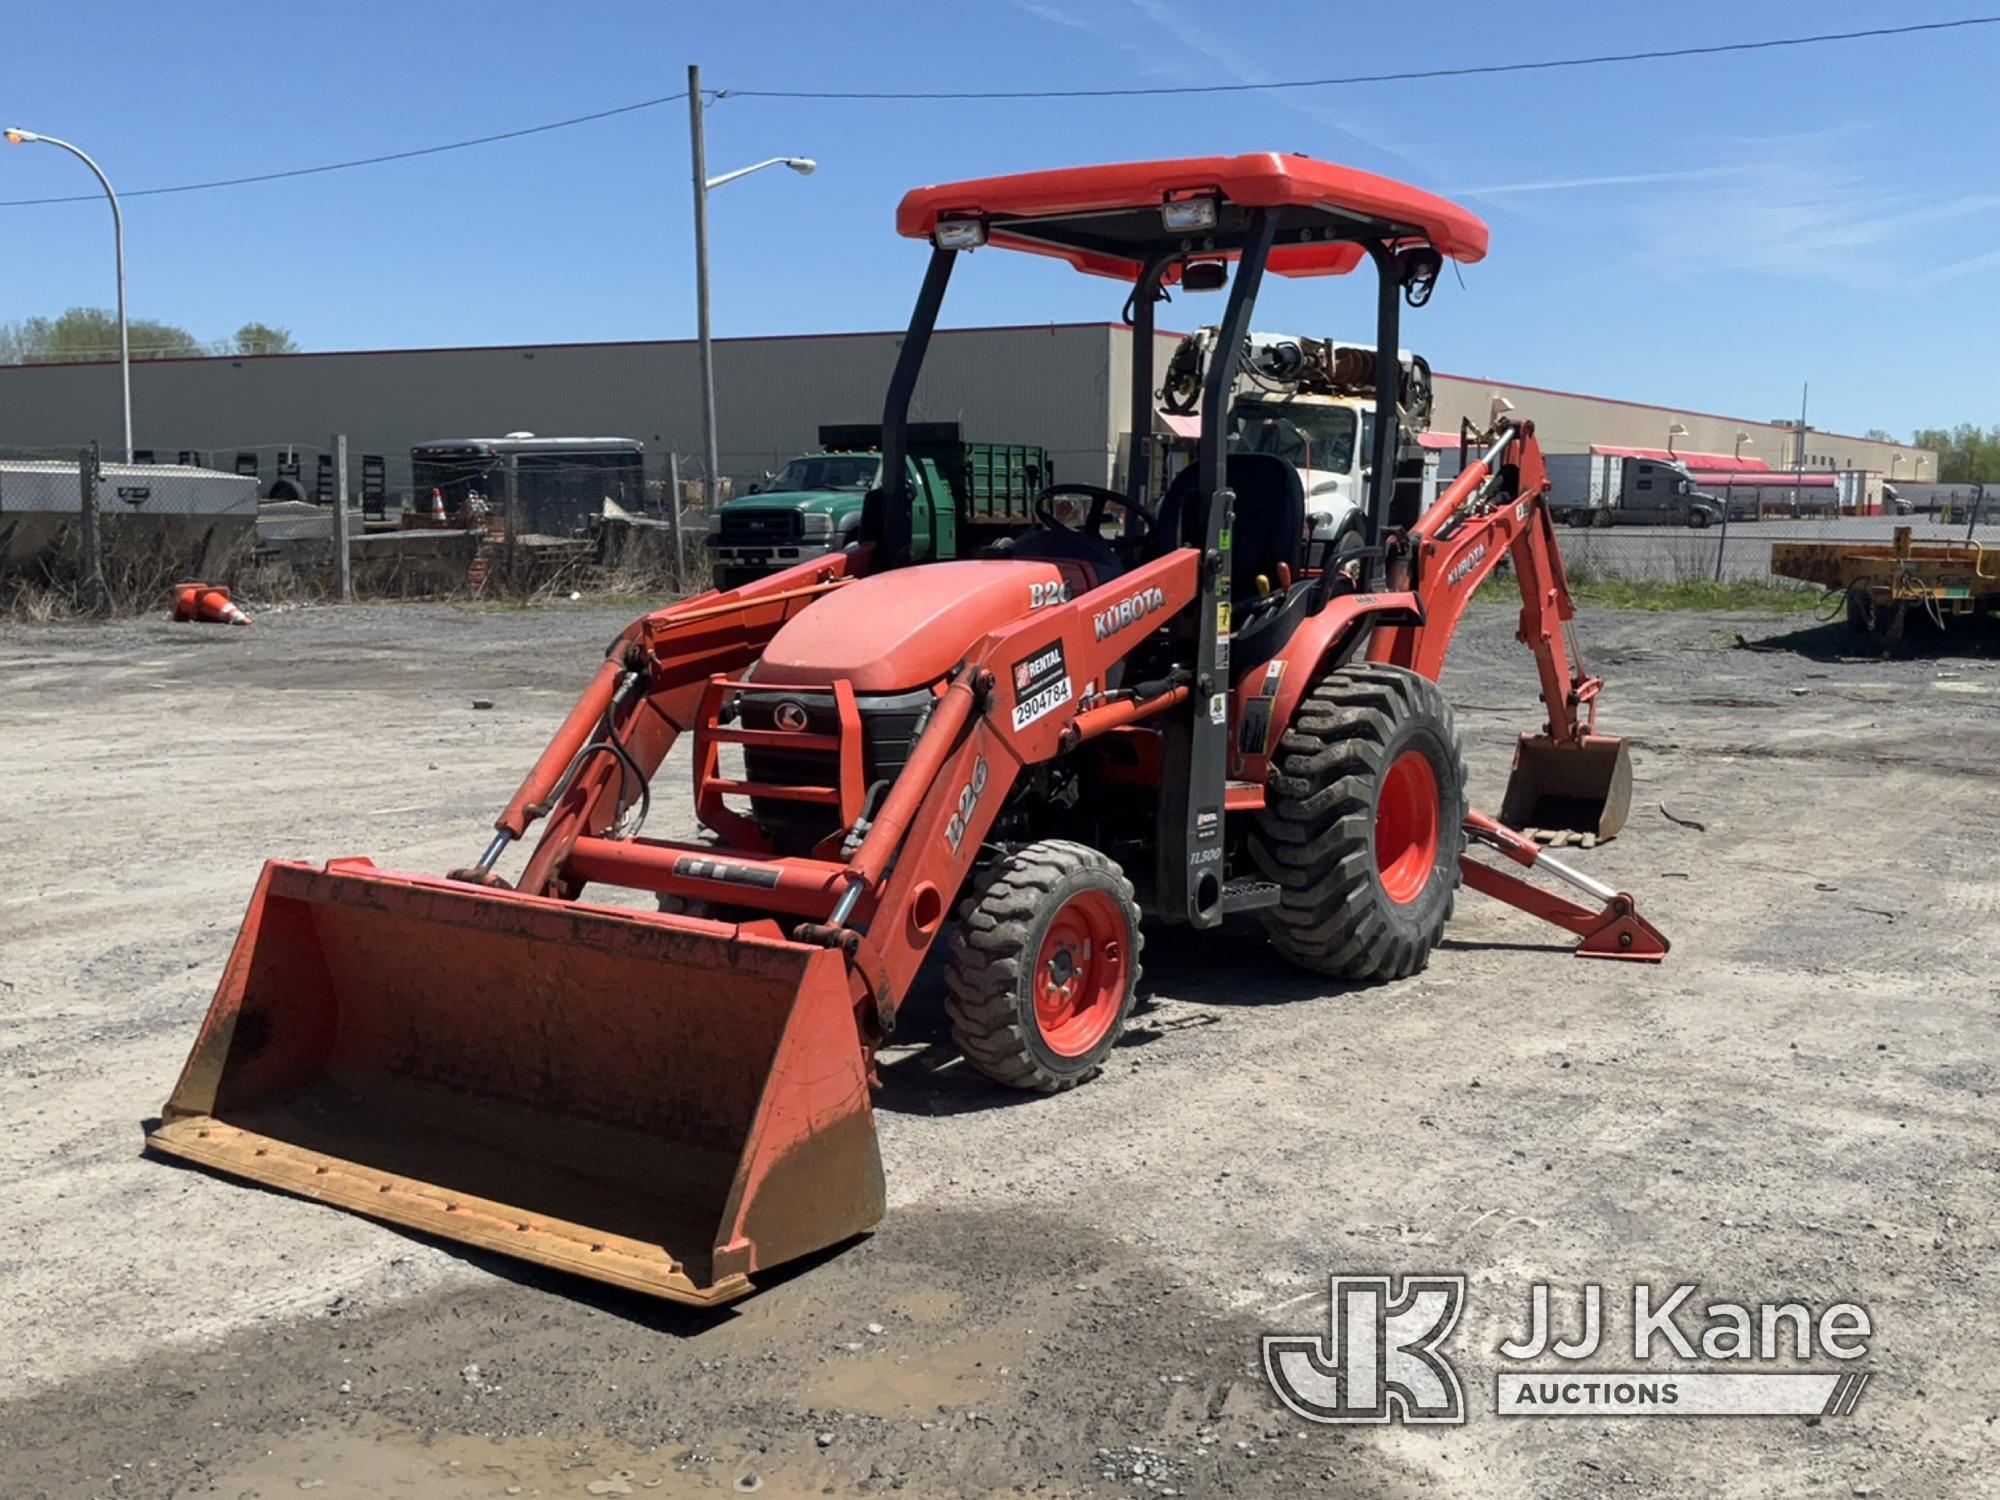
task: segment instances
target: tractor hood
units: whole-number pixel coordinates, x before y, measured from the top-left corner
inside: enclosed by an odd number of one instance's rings
[[[818,684],[846,678],[857,693],[889,693],[927,686],[945,677],[983,635],[1062,595],[1062,576],[1054,564],[1034,561],[968,560],[900,568],[864,579],[830,593],[782,627],[770,641],[753,676],[793,684]]]

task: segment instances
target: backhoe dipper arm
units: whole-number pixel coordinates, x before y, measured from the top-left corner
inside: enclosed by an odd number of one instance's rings
[[[1464,470],[1408,534],[1407,545],[1416,593],[1423,606],[1423,623],[1379,629],[1368,649],[1370,660],[1408,667],[1436,681],[1470,599],[1506,555],[1512,558],[1523,604],[1517,638],[1533,652],[1549,717],[1548,732],[1557,742],[1571,745],[1595,730],[1596,699],[1602,683],[1584,673],[1567,630],[1574,609],[1547,502],[1549,484],[1533,423],[1503,421],[1488,451]]]

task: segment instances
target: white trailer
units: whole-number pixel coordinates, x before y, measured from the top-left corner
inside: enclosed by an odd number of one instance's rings
[[[104,463],[100,469],[96,500],[101,534],[109,546],[156,549],[166,556],[184,557],[190,565],[211,572],[255,528],[258,508],[255,478],[177,465]],[[77,555],[81,533],[81,487],[78,461],[0,460],[0,572]]]

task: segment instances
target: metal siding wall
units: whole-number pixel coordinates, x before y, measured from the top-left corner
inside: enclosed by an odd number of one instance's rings
[[[1675,451],[1732,454],[1738,431],[1749,433],[1753,441],[1742,448],[1743,457],[1761,459],[1775,469],[1787,469],[1795,463],[1795,438],[1789,430],[1767,423],[1513,386],[1439,374],[1434,430],[1455,433],[1462,416],[1484,426],[1495,393],[1512,402],[1518,415],[1534,420],[1543,449],[1550,452],[1587,452],[1593,445],[1666,448],[1669,426],[1677,421],[1688,429],[1688,436],[1674,438]],[[1836,463],[1813,465],[1810,470],[1854,469],[1914,474],[1916,457],[1926,456],[1926,468],[1934,473],[1936,458],[1929,450],[1814,432],[1808,434],[1808,456],[1828,454]]]
[[[225,468],[234,449],[289,443],[318,446],[335,430],[348,433],[352,451],[400,458],[423,439],[528,430],[548,435],[620,435],[640,438],[657,465],[671,447],[689,455],[701,448],[693,343],[660,343],[343,354],[136,363],[134,367],[135,442],[158,451],[201,448]],[[1051,449],[1059,479],[1110,483],[1124,430],[1130,370],[1130,331],[1101,324],[938,332],[912,412],[919,419],[961,421],[969,438],[1040,443]],[[725,473],[745,481],[813,446],[821,422],[876,421],[899,336],[860,334],[717,342],[717,387]],[[1745,453],[1782,468],[1792,461],[1791,434],[1771,425],[1439,375],[1437,430],[1454,432],[1461,414],[1483,423],[1496,391],[1534,420],[1549,451],[1584,451],[1594,444],[1664,447],[1668,423],[1679,420],[1691,431],[1676,447],[1727,454],[1739,429],[1755,438]],[[116,433],[119,417],[115,364],[0,368],[0,445],[75,446]],[[1807,447],[1835,463],[1910,479],[1923,455],[1927,477],[1935,474],[1936,456],[1917,449],[1814,432]],[[1158,336],[1155,375],[1162,373],[1178,338]]]
[[[1109,331],[1100,325],[939,331],[934,337],[911,408],[912,420],[960,422],[967,439],[1041,444],[1049,449],[1059,479],[1102,484],[1108,471],[1103,420]],[[724,471],[753,476],[814,445],[821,422],[879,422],[884,394],[901,339],[887,337],[841,337],[717,345],[717,379]]]
[[[663,343],[338,354],[135,363],[133,369],[136,446],[165,451],[194,448],[216,453],[224,467],[235,449],[289,443],[317,446],[336,430],[349,434],[351,452],[405,457],[413,444],[440,437],[500,435],[516,429],[554,435],[638,437],[656,465],[671,447],[689,455],[701,449],[695,345]],[[1103,325],[939,331],[912,409],[915,419],[961,421],[968,439],[1038,443],[1050,448],[1061,477],[1101,483],[1108,472],[1104,423],[1108,332]],[[718,415],[724,472],[745,481],[814,446],[822,422],[877,421],[900,336],[860,334],[790,339],[721,340],[716,345]],[[0,445],[72,445],[117,432],[119,413],[115,364],[0,368]]]

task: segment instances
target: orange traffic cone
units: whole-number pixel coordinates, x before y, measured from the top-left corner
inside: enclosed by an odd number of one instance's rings
[[[170,619],[183,622],[222,623],[244,626],[251,624],[250,617],[231,600],[228,588],[200,583],[183,583],[174,588]]]
[[[441,526],[446,525],[447,517],[440,489],[434,487],[431,497],[431,518],[434,524]]]

